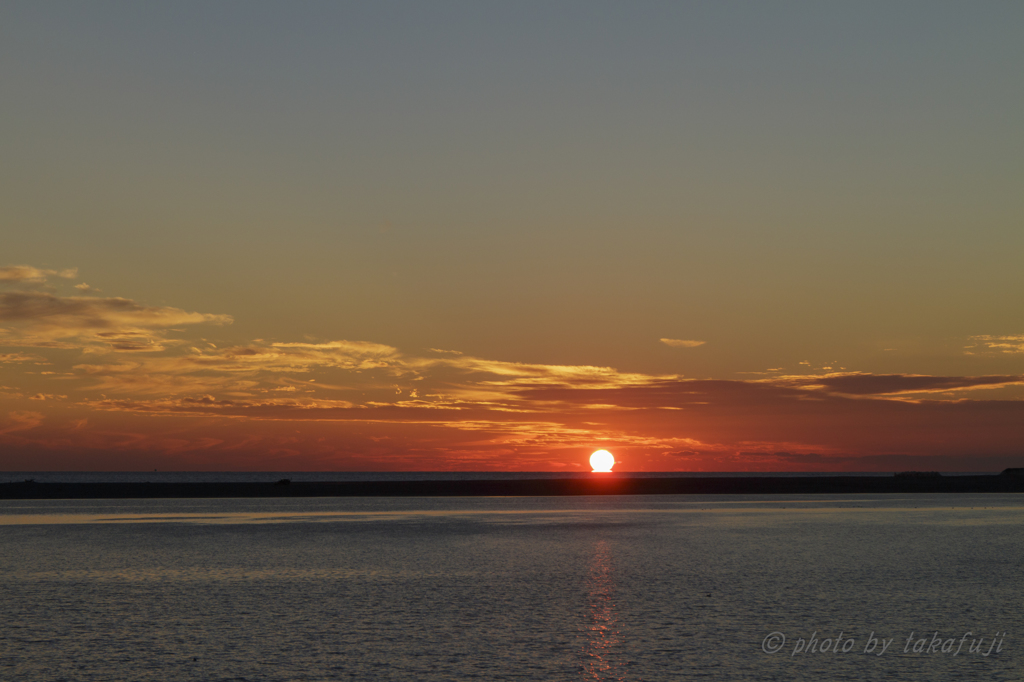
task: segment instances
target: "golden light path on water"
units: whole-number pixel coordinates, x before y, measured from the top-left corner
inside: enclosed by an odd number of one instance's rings
[[[595,543],[587,583],[587,621],[583,627],[583,648],[582,653],[583,675],[584,679],[624,679],[617,670],[625,664],[620,651],[622,642],[614,600],[615,587],[611,549],[607,541],[601,540]]]

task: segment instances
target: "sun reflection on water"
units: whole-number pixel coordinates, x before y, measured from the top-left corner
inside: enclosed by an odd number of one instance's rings
[[[615,607],[615,586],[613,564],[610,546],[605,540],[595,542],[587,583],[587,600],[586,621],[582,628],[583,644],[581,658],[583,678],[597,680],[623,680],[625,671],[621,670],[623,663],[618,653],[621,642],[618,618]]]

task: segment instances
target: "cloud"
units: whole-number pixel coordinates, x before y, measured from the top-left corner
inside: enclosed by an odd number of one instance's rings
[[[680,339],[660,338],[660,342],[671,347],[684,347],[688,348],[697,347],[705,344],[705,341],[695,340],[684,340]]]
[[[281,398],[263,399],[220,399],[208,393],[174,398],[164,398],[149,400],[125,399],[103,399],[89,402],[89,406],[98,410],[155,414],[186,414],[212,416],[232,416],[271,420],[316,420],[339,419],[356,405],[348,401],[337,400]]]
[[[974,354],[974,351],[970,350],[980,347],[984,350],[1011,354],[1024,353],[1024,334],[1006,335],[999,336],[985,335],[973,336],[969,338],[976,343],[967,346],[967,354]]]
[[[45,269],[41,269],[26,265],[16,265],[12,266],[4,266],[0,267],[0,282],[33,283],[38,283],[45,282],[48,277],[57,277],[67,279],[74,279],[77,275],[77,268],[72,268],[59,271]]]
[[[41,412],[22,410],[9,412],[6,420],[0,420],[0,435],[4,435],[27,430],[35,429],[43,423],[45,418]]]
[[[45,358],[41,356],[22,353],[0,353],[0,364],[15,363],[49,364]]]
[[[405,367],[406,363],[397,349],[387,345],[369,342],[340,340],[322,343],[272,343],[268,349],[278,361],[284,361],[285,365],[290,367],[298,365],[321,365],[356,370],[383,369],[392,369],[400,373],[406,371]]]
[[[491,375],[498,378],[481,381],[482,386],[534,386],[538,385],[567,386],[612,387],[645,384],[662,379],[676,377],[655,376],[636,373],[623,373],[613,368],[584,365],[553,365],[518,363],[477,358],[468,355],[455,358],[431,359],[418,360],[414,366],[424,367],[437,366],[449,367],[467,372]]]
[[[1024,401],[967,399],[900,401],[883,397],[838,395],[812,388],[775,385],[760,381],[681,380],[614,389],[537,388],[524,390],[523,399],[548,402],[550,414],[559,416],[571,423],[574,418],[605,424],[655,439],[687,437],[706,443],[751,450],[743,443],[760,442],[758,450],[769,451],[869,454],[946,454],[969,458],[970,453],[1007,455],[1020,452],[1019,424],[1024,421]],[[588,410],[587,405],[614,405],[616,409]]]
[[[11,326],[0,331],[0,345],[70,348],[97,346],[126,351],[145,350],[164,350],[164,334],[167,329],[182,325],[205,324],[231,324],[231,316],[191,313],[174,307],[145,306],[125,298],[64,297],[42,292],[7,292],[0,294],[0,322]]]
[[[109,361],[76,364],[73,368],[76,377],[87,382],[83,388],[115,395],[182,395],[202,393],[240,397],[281,391],[282,386],[309,394],[337,396],[337,391],[360,395],[362,404],[394,404],[428,406],[432,409],[461,409],[466,406],[481,406],[494,411],[543,411],[544,406],[524,401],[516,389],[540,386],[606,388],[644,384],[667,378],[633,373],[623,373],[607,367],[547,365],[504,362],[466,356],[424,357],[404,354],[394,347],[376,343],[341,340],[321,343],[266,343],[261,341],[237,346],[176,348],[164,353],[109,355]],[[349,375],[340,382],[332,378],[340,372]],[[289,374],[308,377],[299,382]]]
[[[750,381],[706,380],[691,380],[676,378],[666,378],[641,385],[610,388],[566,387],[531,387],[520,390],[521,397],[530,400],[561,403],[564,409],[574,406],[582,407],[594,404],[603,405],[613,409],[663,409],[668,407],[688,409],[697,406],[727,403],[736,406],[762,404],[770,394],[774,400],[796,399],[804,394],[801,390]]]
[[[833,393],[857,396],[876,396],[930,393],[944,393],[952,391],[1000,387],[1024,383],[1024,375],[969,376],[959,377],[898,374],[878,375],[863,373],[836,373],[823,375],[777,377],[769,380],[773,383],[810,389],[818,389]]]
[[[247,394],[260,383],[256,380],[227,374],[180,371],[175,371],[177,366],[173,359],[161,358],[154,362],[134,361],[106,364],[84,364],[74,366],[75,375],[90,380],[85,388],[99,392],[126,395],[158,395],[173,396],[198,393]]]

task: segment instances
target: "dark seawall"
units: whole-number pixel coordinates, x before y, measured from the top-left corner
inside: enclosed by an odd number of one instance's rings
[[[725,477],[633,478],[625,476],[603,477],[596,475],[591,478],[517,480],[330,482],[252,483],[225,482],[169,483],[61,483],[27,482],[0,483],[0,499],[121,499],[144,498],[248,498],[271,497],[422,496],[562,496],[585,495],[713,494],[770,494],[775,495],[885,493],[993,493],[1024,492],[1024,477],[995,475],[959,476],[916,478],[869,476],[801,477]]]

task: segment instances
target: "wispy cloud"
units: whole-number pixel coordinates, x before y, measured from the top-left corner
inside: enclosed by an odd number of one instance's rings
[[[636,373],[623,373],[613,368],[582,365],[556,365],[517,363],[463,356],[455,358],[416,360],[419,366],[443,366],[494,377],[480,382],[483,386],[528,386],[539,385],[562,386],[588,386],[592,388],[647,384],[665,377]]]
[[[76,364],[73,369],[80,378],[87,379],[91,390],[119,394],[180,395],[193,392],[218,394],[249,395],[286,388],[308,392],[340,391],[359,392],[366,396],[367,403],[389,396],[388,403],[413,399],[436,406],[487,405],[492,409],[523,411],[525,407],[516,389],[541,386],[607,388],[646,384],[669,377],[620,372],[608,367],[550,365],[504,362],[466,356],[425,357],[404,354],[394,347],[376,343],[341,340],[321,343],[252,342],[244,345],[222,347],[179,347],[168,352],[141,355],[112,352],[107,361]],[[349,375],[343,384],[316,378],[333,371]],[[287,375],[311,376],[300,383]],[[424,391],[419,382],[434,387]]]
[[[0,419],[0,435],[6,435],[18,432],[31,430],[40,426],[45,421],[45,415],[40,412],[23,410],[9,412],[6,419]]]
[[[39,355],[16,352],[14,353],[0,353],[0,364],[12,363],[23,363],[44,364],[48,364],[47,359]]]
[[[77,275],[77,268],[59,270],[42,269],[26,265],[14,265],[12,266],[0,266],[0,282],[29,283],[41,283],[52,277],[67,279],[74,279]]]
[[[671,347],[684,347],[688,348],[697,347],[705,344],[705,341],[697,340],[671,339],[672,338],[660,338],[660,342]]]
[[[13,346],[73,348],[99,347],[122,351],[163,350],[166,330],[177,326],[199,324],[231,324],[231,316],[191,313],[174,307],[146,306],[124,298],[62,297],[51,293],[18,291],[0,293],[0,323],[6,326],[0,330],[0,345]]]
[[[1024,384],[1024,375],[954,376],[936,376],[909,374],[895,374],[879,375],[864,373],[831,373],[822,375],[802,375],[773,377],[767,381],[775,384],[853,396],[886,396],[948,393],[958,391],[986,389]]]
[[[1011,354],[1024,353],[1024,334],[1016,335],[1004,335],[1000,336],[986,335],[972,336],[970,339],[973,343],[965,348],[968,354],[973,354],[979,351],[986,351]]]

